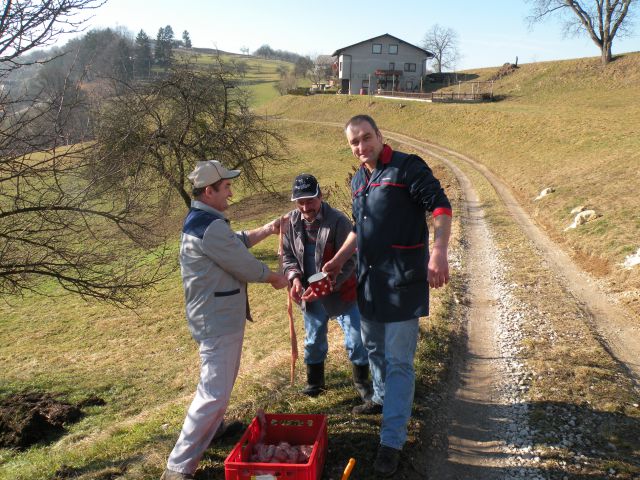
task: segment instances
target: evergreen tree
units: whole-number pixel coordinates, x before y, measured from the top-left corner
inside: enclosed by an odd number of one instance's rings
[[[130,42],[123,38],[120,38],[115,45],[115,51],[113,57],[113,65],[112,69],[115,77],[125,81],[131,80],[133,77],[133,57]]]
[[[172,27],[168,24],[164,29],[163,45],[165,62],[168,64],[170,63],[173,57],[173,53],[174,33]]]
[[[155,46],[154,53],[155,62],[160,65],[164,65],[166,60],[164,54],[164,28],[160,27],[157,34]]]
[[[182,34],[182,38],[184,43],[184,47],[187,48],[191,48],[192,46],[192,44],[189,33],[186,29]]]
[[[150,39],[144,30],[140,30],[135,40],[134,55],[134,67],[135,75],[141,77],[146,77],[150,76],[151,64],[152,60],[150,43]]]

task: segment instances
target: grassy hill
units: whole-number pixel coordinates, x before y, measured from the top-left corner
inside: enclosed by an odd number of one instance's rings
[[[640,176],[640,53],[621,55],[604,69],[596,58],[526,64],[494,83],[494,94],[501,100],[483,104],[434,104],[353,96],[281,97],[268,104],[269,113],[278,112],[285,117],[312,120],[342,122],[355,113],[366,113],[375,117],[381,128],[403,133],[449,147],[471,156],[486,165],[509,184],[518,199],[556,241],[568,247],[582,267],[608,282],[613,291],[626,292],[621,298],[640,312],[640,274],[637,270],[625,270],[619,265],[640,247],[640,200],[636,194]],[[563,231],[572,222],[571,209],[580,205],[595,209],[602,217],[575,230]],[[498,68],[464,72],[479,81],[488,80],[497,73]],[[557,192],[535,203],[534,198],[546,187],[554,187]]]
[[[284,61],[230,53],[220,51],[219,54],[221,60],[226,63],[233,63],[237,65],[241,65],[244,70],[244,77],[241,83],[243,87],[253,95],[252,102],[255,105],[261,105],[273,99],[279,95],[275,87],[280,78],[278,68],[284,67],[288,70],[293,70],[293,64],[289,62]],[[204,66],[210,65],[215,62],[216,55],[215,50],[209,49],[195,49],[191,50],[181,50],[177,52],[177,59],[188,60]]]

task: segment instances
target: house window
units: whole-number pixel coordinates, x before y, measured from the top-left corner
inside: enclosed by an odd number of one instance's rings
[[[372,53],[375,54],[381,54],[382,52],[382,44],[378,44],[374,43],[373,45],[372,43]]]
[[[389,64],[389,68],[388,69],[392,71],[395,70],[395,64],[394,62],[390,62]]]
[[[413,88],[413,81],[407,81],[405,87],[407,91],[411,91]]]
[[[341,73],[342,69],[342,63],[340,60],[339,65],[339,70]]]
[[[396,44],[390,44],[389,47],[389,54],[397,54],[398,52],[398,45]]]
[[[369,81],[368,79],[364,79],[363,81],[362,79],[362,88],[368,88],[369,86]]]
[[[404,71],[409,72],[415,72],[416,70],[416,64],[414,63],[405,63],[404,66]]]

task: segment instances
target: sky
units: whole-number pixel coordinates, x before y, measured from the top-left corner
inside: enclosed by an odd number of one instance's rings
[[[576,37],[564,37],[560,20],[552,20],[529,27],[526,17],[531,13],[531,5],[525,0],[458,0],[450,2],[439,0],[408,0],[404,2],[362,2],[325,0],[313,2],[286,0],[108,0],[106,4],[94,11],[88,22],[89,28],[122,26],[135,34],[142,29],[152,38],[156,37],[159,28],[170,24],[178,40],[186,29],[195,47],[216,48],[223,51],[238,53],[245,46],[252,52],[265,43],[275,50],[285,50],[313,57],[319,54],[331,54],[336,50],[382,34],[387,33],[419,47],[427,31],[435,24],[454,30],[458,33],[460,57],[455,70],[499,66],[507,62],[529,63],[600,55],[599,50],[586,34]],[[614,40],[613,54],[640,50],[640,21],[637,21],[634,36]]]

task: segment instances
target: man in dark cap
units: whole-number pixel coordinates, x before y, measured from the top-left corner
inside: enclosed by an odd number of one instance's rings
[[[195,396],[190,406],[179,438],[169,457],[162,480],[178,480],[191,479],[202,455],[213,439],[219,438],[232,429],[223,420],[239,368],[246,320],[249,316],[247,296],[247,282],[269,282],[275,290],[287,287],[287,279],[281,274],[272,272],[267,265],[255,258],[247,249],[270,235],[279,233],[280,218],[251,231],[233,232],[223,213],[228,207],[228,200],[232,195],[231,180],[239,175],[240,171],[226,169],[218,160],[198,161],[195,168],[188,177],[193,186],[193,201],[183,225],[180,250],[180,264],[185,294],[186,314],[191,335],[198,342],[201,362],[200,379]],[[241,427],[238,421],[232,427]]]
[[[323,201],[321,189],[315,177],[309,174],[301,174],[296,177],[293,184],[291,200],[296,203],[296,209],[288,214],[290,220],[283,234],[283,270],[291,285],[290,296],[302,309],[305,328],[304,357],[307,373],[307,385],[302,393],[311,396],[317,396],[325,390],[324,365],[328,350],[327,332],[328,320],[335,316],[344,333],[344,343],[352,368],[354,385],[363,401],[369,400],[372,392],[369,380],[368,358],[360,333],[360,318],[356,300],[355,260],[353,256],[347,260],[338,274],[332,292],[325,296],[318,296],[308,285],[309,278],[321,272],[322,267],[342,245],[352,229],[352,224],[346,216]]]

